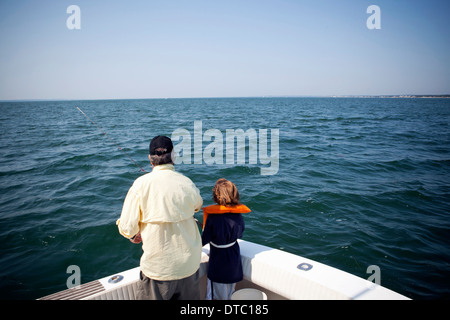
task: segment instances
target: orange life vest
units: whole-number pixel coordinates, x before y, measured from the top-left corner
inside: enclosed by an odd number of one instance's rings
[[[209,214],[214,214],[233,213],[248,213],[252,211],[245,205],[241,204],[240,204],[233,206],[226,206],[215,204],[217,205],[211,205],[203,208],[203,229],[204,229],[206,221],[207,218]]]

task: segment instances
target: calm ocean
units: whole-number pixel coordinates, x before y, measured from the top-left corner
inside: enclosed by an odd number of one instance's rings
[[[142,249],[118,235],[115,223],[120,214],[125,195],[132,183],[143,172],[75,107],[81,109],[147,171],[152,170],[147,159],[149,140],[157,134],[171,135],[176,129],[186,129],[194,142],[194,121],[201,121],[203,133],[212,128],[223,133],[224,158],[226,129],[253,129],[258,133],[267,128],[269,138],[272,129],[279,129],[279,169],[274,175],[261,175],[261,164],[238,163],[226,164],[194,164],[194,149],[191,163],[177,164],[176,169],[191,178],[200,189],[205,205],[212,204],[211,189],[218,178],[224,177],[234,182],[240,191],[241,201],[252,209],[252,213],[245,216],[246,228],[244,239],[307,257],[367,279],[369,266],[377,265],[381,272],[381,285],[414,299],[450,299],[450,99],[376,98],[206,98],[202,99],[161,99],[139,100],[0,102],[0,299],[34,299],[66,288],[67,266],[80,266],[82,283],[138,266]],[[203,149],[213,142],[205,138]]]

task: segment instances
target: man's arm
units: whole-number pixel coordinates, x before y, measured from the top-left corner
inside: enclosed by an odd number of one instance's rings
[[[131,187],[125,199],[120,218],[115,222],[118,227],[119,233],[123,236],[128,239],[134,238],[134,240],[139,240],[140,236],[139,232],[140,232],[139,224],[141,215],[141,211],[139,198],[137,194],[133,191],[133,187]],[[139,237],[136,236],[139,234]],[[133,239],[132,242],[137,243],[133,241]]]
[[[196,197],[196,202],[194,210],[194,212],[198,212],[202,208],[203,202],[203,200],[200,194],[199,188],[195,187]]]

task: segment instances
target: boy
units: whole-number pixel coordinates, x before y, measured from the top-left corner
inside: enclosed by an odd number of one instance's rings
[[[210,243],[210,254],[208,268],[208,273],[207,292],[206,299],[229,300],[235,289],[235,284],[243,279],[243,275],[239,244],[238,245],[237,239],[242,237],[245,226],[241,213],[247,213],[251,210],[246,206],[239,203],[239,194],[235,185],[231,182],[225,179],[218,179],[213,189],[213,199],[216,204],[203,208],[204,215],[203,222],[202,245]]]

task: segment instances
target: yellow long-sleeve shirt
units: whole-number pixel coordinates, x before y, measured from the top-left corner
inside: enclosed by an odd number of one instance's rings
[[[129,239],[140,232],[142,238],[143,254],[140,261],[140,269],[147,277],[157,280],[175,280],[187,277],[195,273],[199,267],[201,256],[201,237],[193,216],[195,212],[201,209],[203,202],[198,189],[190,179],[180,173],[176,172],[172,164],[155,166],[151,172],[136,179],[126,196],[120,218],[116,221],[120,234]]]

